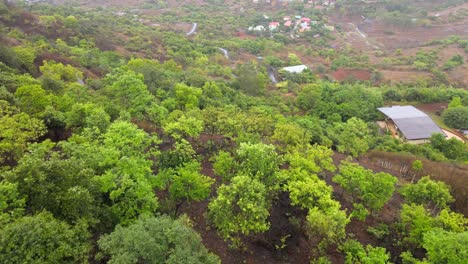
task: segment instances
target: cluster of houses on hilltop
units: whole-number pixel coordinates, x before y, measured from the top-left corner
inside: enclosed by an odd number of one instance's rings
[[[306,3],[306,7],[311,7],[319,9],[324,8],[330,7],[334,7],[336,4],[336,0],[310,0],[306,1],[300,0],[252,0],[252,3],[257,4],[268,4],[274,7],[274,6],[278,6],[280,5],[284,6],[294,2]]]
[[[311,20],[310,18],[297,15],[293,17],[287,16],[283,17],[283,21],[273,21],[269,22],[267,27],[264,25],[250,26],[248,29],[249,32],[262,32],[267,31],[267,29],[271,32],[297,32],[302,33],[310,30],[312,26],[320,24],[315,20]],[[334,31],[334,26],[323,25],[324,28],[330,31]],[[269,17],[263,16],[267,19]]]

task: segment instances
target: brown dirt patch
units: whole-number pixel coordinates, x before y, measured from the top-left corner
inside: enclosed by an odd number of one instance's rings
[[[429,113],[439,114],[443,112],[448,107],[448,103],[446,102],[439,102],[441,103],[437,103],[419,104],[414,106],[424,112]]]
[[[353,80],[365,81],[370,80],[372,72],[368,70],[356,69],[338,69],[332,73],[333,78],[338,81]]]

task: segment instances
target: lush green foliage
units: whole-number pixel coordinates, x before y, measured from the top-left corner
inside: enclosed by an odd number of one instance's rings
[[[396,177],[382,172],[374,174],[371,170],[368,170],[354,163],[345,162],[340,166],[339,173],[332,179],[350,193],[354,199],[360,201],[369,209],[374,212],[379,211],[392,196],[395,189],[395,184],[397,181]]]
[[[447,140],[441,135],[431,136],[429,144],[413,145],[379,134],[375,121],[384,119],[375,108],[393,104],[451,103],[437,121],[456,129],[464,129],[468,91],[455,88],[454,76],[463,70],[463,55],[446,58],[442,48],[467,49],[467,41],[457,36],[428,43],[412,57],[404,49],[391,52],[385,50],[353,49],[353,44],[339,47],[350,28],[335,23],[337,13],[342,18],[363,16],[378,24],[387,22],[395,26],[384,29],[386,35],[402,26],[432,25],[441,21],[413,11],[420,1],[396,0],[363,4],[359,1],[343,1],[320,9],[297,0],[280,7],[269,7],[270,3],[246,1],[137,1],[106,1],[104,8],[83,0],[67,1],[66,5],[16,1],[20,7],[3,0],[0,8],[0,263],[77,263],[96,262],[125,263],[219,263],[219,259],[204,248],[203,243],[227,262],[269,262],[271,256],[277,261],[323,263],[345,258],[348,263],[387,263],[390,258],[384,247],[392,253],[392,261],[400,262],[398,254],[403,251],[402,260],[416,262],[412,253],[428,262],[458,262],[466,257],[459,251],[465,243],[467,220],[460,212],[463,208],[462,192],[447,172],[433,169],[441,164],[425,160],[452,162],[458,171],[468,159],[466,144],[453,139]],[[281,24],[278,30],[245,36],[242,29],[256,24],[268,28],[269,23],[298,14],[312,20],[310,30],[305,32]],[[398,176],[411,176],[413,183],[423,172],[445,180],[446,184],[423,177],[418,183],[404,185],[400,191],[407,203],[400,209],[398,196],[390,201],[396,187],[397,178],[381,171],[389,171]],[[430,76],[410,84],[394,84],[387,79],[395,67]],[[349,72],[349,67],[371,76],[369,81],[348,76],[341,82],[332,81],[341,73]],[[400,160],[372,159],[373,149],[396,152]],[[279,68],[303,63],[310,68],[301,74],[287,73]],[[362,239],[366,230],[377,239],[365,247],[351,238]],[[199,23],[195,34],[187,35],[184,28],[195,21]],[[402,153],[416,155],[417,162],[411,163]],[[440,8],[441,4],[433,2],[429,5]]]
[[[413,184],[408,184],[403,187],[400,192],[408,203],[413,203],[425,205],[433,209],[433,207],[442,209],[447,207],[449,203],[453,201],[453,199],[450,193],[450,189],[444,182],[436,181],[431,180],[430,177],[427,176],[420,179],[417,183]]]
[[[468,107],[454,107],[444,111],[443,116],[444,121],[448,126],[459,129],[467,129],[468,127]]]
[[[219,231],[222,236],[226,238],[233,238],[241,234],[247,235],[268,230],[269,226],[267,219],[269,215],[269,204],[267,200],[267,191],[265,186],[259,181],[248,176],[239,175],[234,177],[229,185],[221,185],[218,189],[218,196],[209,203],[209,212],[210,218]]]
[[[98,242],[100,248],[104,255],[111,257],[108,263],[165,263],[169,264],[184,263],[214,264],[220,262],[216,256],[208,252],[201,242],[200,236],[189,227],[185,219],[181,219],[173,220],[165,215],[158,217],[142,217],[132,224],[126,227],[118,225],[112,233],[102,236]]]
[[[90,249],[89,234],[86,230],[86,226],[82,224],[72,227],[65,223],[56,219],[49,213],[44,212],[33,216],[26,216],[4,226],[0,230],[0,262],[5,263],[87,263],[88,255]]]
[[[346,255],[345,263],[349,264],[354,263],[371,264],[375,263],[376,264],[381,264],[392,263],[389,261],[390,257],[386,251],[385,248],[377,247],[372,247],[371,245],[367,245],[367,247],[362,246],[358,241],[354,240],[347,240],[341,247],[341,249]]]

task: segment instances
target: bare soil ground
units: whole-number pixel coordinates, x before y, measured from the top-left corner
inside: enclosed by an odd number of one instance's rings
[[[332,73],[333,78],[338,81],[353,80],[365,81],[370,80],[372,72],[368,70],[352,69],[338,69]]]
[[[419,80],[427,80],[427,81],[432,79],[432,74],[427,72],[417,71],[410,71],[388,70],[381,70],[378,72],[382,73],[383,77],[383,82],[386,83],[394,84],[403,83],[415,83]]]
[[[441,66],[454,55],[459,54],[463,56],[466,62],[466,55],[464,51],[456,45],[452,45],[448,47],[437,46],[423,47],[423,44],[427,43],[433,40],[442,40],[454,35],[459,36],[463,39],[468,39],[468,3],[429,14],[429,16],[437,16],[430,24],[426,25],[415,23],[415,25],[407,27],[398,27],[386,25],[384,22],[378,19],[364,19],[359,16],[351,17],[343,16],[337,13],[329,17],[329,22],[341,28],[341,33],[336,33],[337,38],[331,44],[337,47],[350,47],[355,51],[368,55],[371,63],[376,64],[381,63],[384,57],[393,57],[395,50],[400,49],[403,56],[414,56],[419,49],[427,50],[436,49],[440,50],[438,65]],[[395,71],[396,67],[393,67],[382,70],[384,82],[391,83],[411,83],[418,79],[422,78],[427,79],[433,76],[428,72],[419,72],[412,69],[408,69],[404,72],[399,69]],[[468,67],[464,64],[456,68],[445,72],[450,82],[460,87],[468,88]],[[376,57],[375,54],[379,52],[386,55],[383,57]]]

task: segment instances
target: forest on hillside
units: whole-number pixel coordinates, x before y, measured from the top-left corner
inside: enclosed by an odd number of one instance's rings
[[[464,133],[468,130],[468,38],[464,26],[468,21],[468,6],[463,0],[433,1],[386,0],[376,1],[257,1],[183,0],[16,1],[0,0],[0,263],[229,263],[344,263],[463,264],[468,258],[468,147]],[[440,128],[454,136],[434,134],[423,144],[412,144],[377,126],[386,117],[376,108],[408,104],[428,114]],[[283,67],[304,65],[302,73],[289,72]]]

